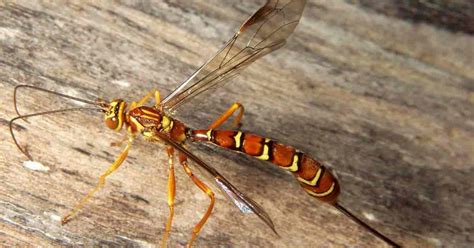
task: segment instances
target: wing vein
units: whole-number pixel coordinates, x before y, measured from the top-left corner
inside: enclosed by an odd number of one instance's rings
[[[212,57],[194,73],[162,101],[161,105],[168,114],[171,114],[184,103],[208,90],[208,89],[219,86],[229,78],[235,75],[259,58],[281,47],[294,30],[301,17],[306,0],[292,0],[276,1],[270,0],[242,24],[240,28],[228,42]]]

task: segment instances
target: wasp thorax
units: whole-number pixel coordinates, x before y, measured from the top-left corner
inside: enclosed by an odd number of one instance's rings
[[[126,105],[124,101],[120,99],[116,99],[116,100],[111,101],[108,108],[105,113],[104,120],[107,127],[118,131],[122,128],[124,122],[125,116],[124,112]]]

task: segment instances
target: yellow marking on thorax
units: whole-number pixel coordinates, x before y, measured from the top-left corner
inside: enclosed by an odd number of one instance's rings
[[[257,158],[261,160],[269,160],[269,151],[268,142],[270,142],[270,139],[266,138],[265,141],[262,154],[261,155],[256,157]]]
[[[160,118],[161,116],[155,112],[147,110],[143,108],[141,108],[141,110],[142,112],[150,117],[155,117],[152,119],[156,119],[155,120]]]
[[[207,139],[209,141],[213,140],[212,139],[212,133],[213,129],[209,129],[206,133]]]
[[[142,132],[142,135],[147,138],[150,138],[154,136],[154,133],[150,131],[144,131],[146,132]]]
[[[298,153],[295,153],[293,157],[292,165],[288,167],[280,167],[286,170],[288,170],[292,172],[294,172],[298,171],[298,164],[299,160]]]
[[[311,195],[317,197],[323,197],[331,194],[333,191],[335,187],[335,183],[333,182],[331,186],[326,192],[318,193],[317,193],[305,188],[306,192]]]
[[[139,132],[144,129],[144,126],[134,118],[132,118],[134,117],[130,118],[131,122],[136,126],[136,130]]]
[[[239,131],[238,132],[234,137],[235,142],[235,146],[238,150],[241,146],[241,141],[242,133],[243,132]]]
[[[323,169],[319,168],[315,176],[311,181],[305,180],[305,179],[298,176],[297,178],[299,181],[311,186],[315,186],[321,176],[322,170]]]
[[[173,128],[174,122],[169,118],[165,116],[162,117],[161,125],[162,129],[164,132],[168,132]]]

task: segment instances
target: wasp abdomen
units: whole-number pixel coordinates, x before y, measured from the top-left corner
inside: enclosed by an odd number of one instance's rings
[[[195,130],[191,132],[191,137],[194,141],[209,142],[222,147],[233,150],[238,151],[265,161],[269,161],[283,169],[290,171],[296,178],[307,193],[325,202],[331,203],[335,203],[340,190],[337,180],[327,168],[316,160],[291,146],[285,145],[273,140],[258,135],[240,131],[224,130],[214,130]]]

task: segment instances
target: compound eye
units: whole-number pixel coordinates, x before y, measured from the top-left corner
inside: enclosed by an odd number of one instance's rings
[[[115,129],[117,128],[119,123],[118,122],[117,118],[116,117],[112,117],[110,118],[106,118],[105,121],[106,126],[111,129]]]

